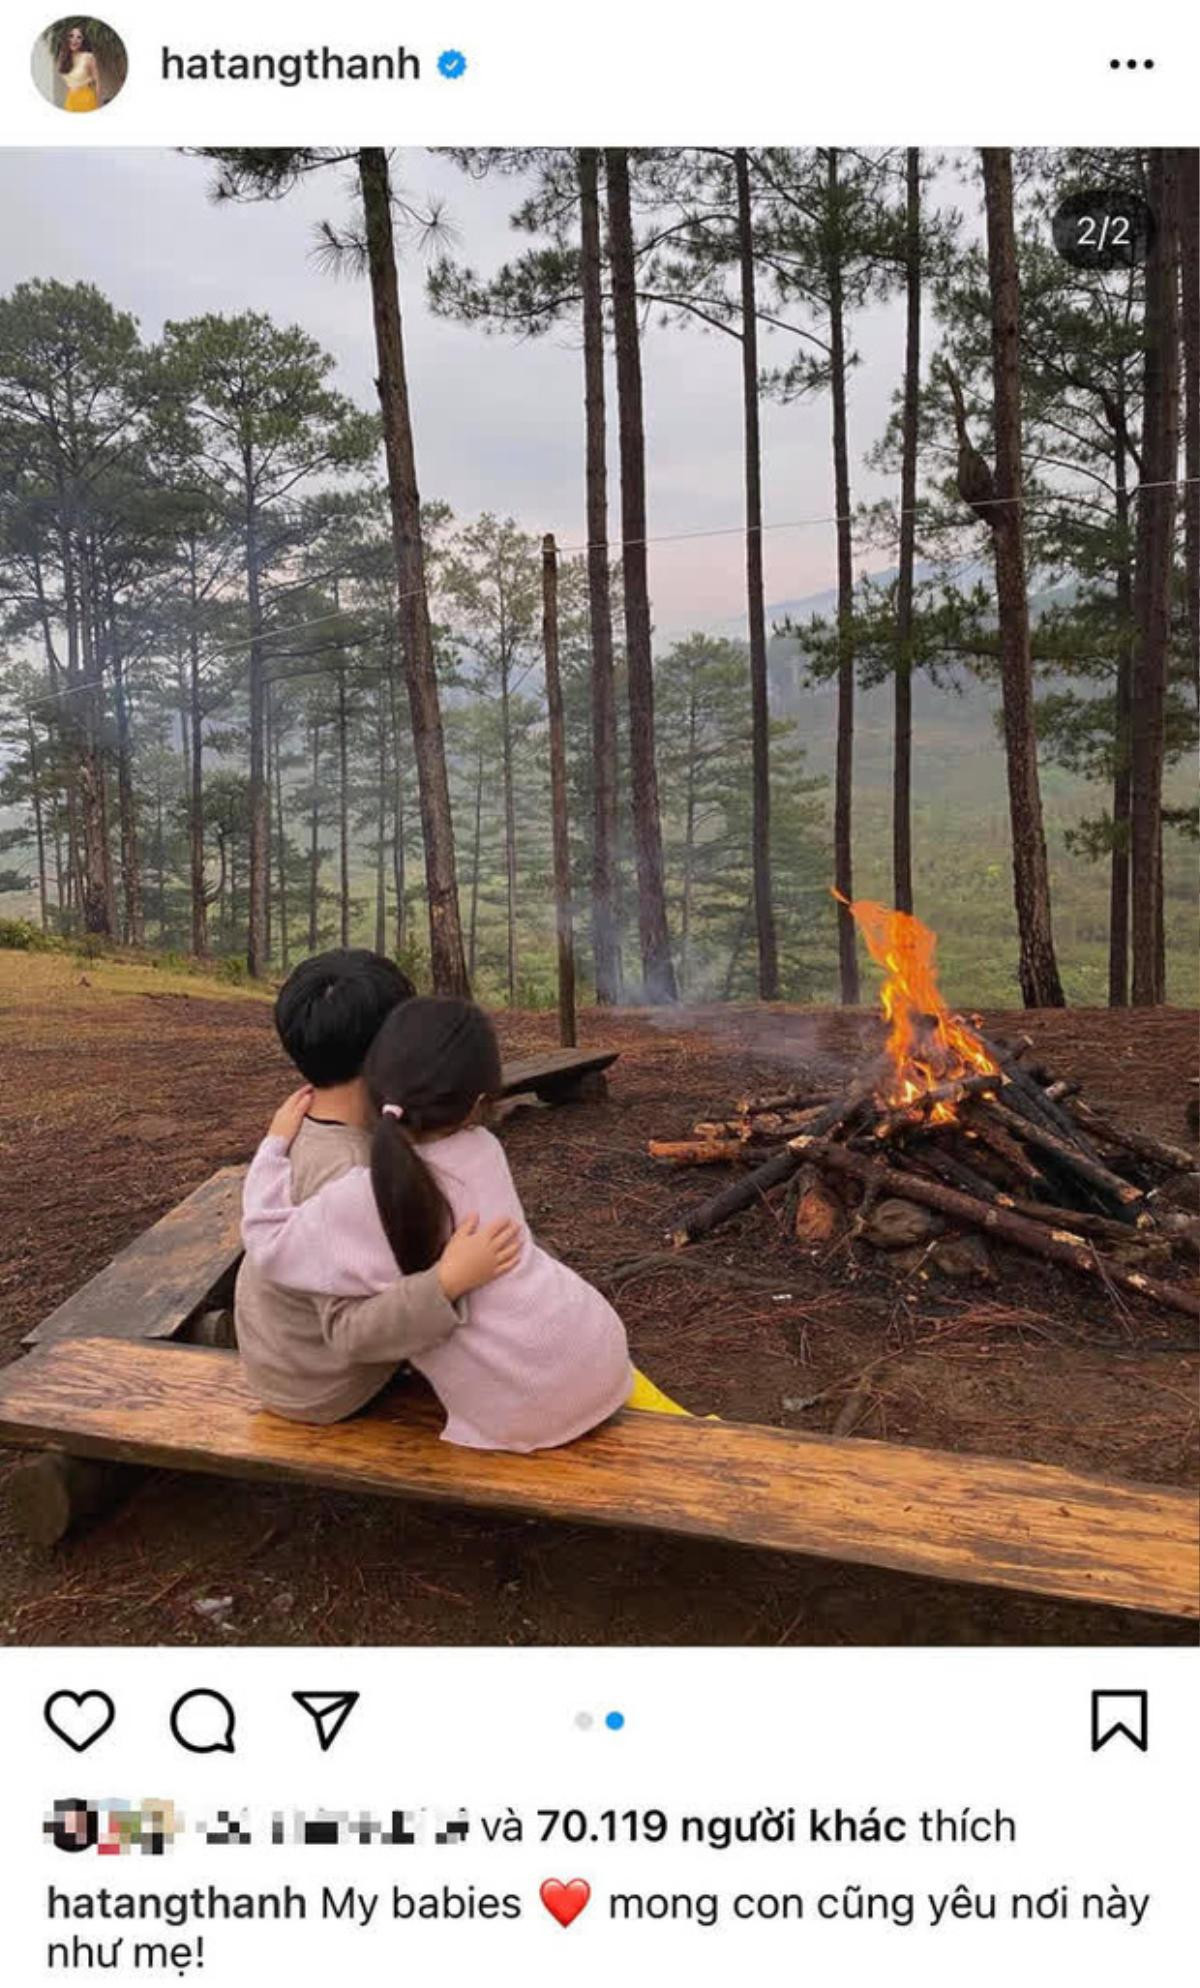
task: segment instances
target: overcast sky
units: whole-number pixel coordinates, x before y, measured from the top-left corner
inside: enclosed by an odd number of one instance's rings
[[[273,206],[213,205],[207,196],[213,169],[207,162],[157,150],[89,151],[0,152],[0,292],[32,276],[95,282],[154,339],[167,319],[253,308],[302,325],[336,357],[340,387],[365,406],[374,406],[372,334],[365,283],[329,275],[312,260],[315,225],[347,211],[345,184],[326,173]],[[421,491],[467,517],[485,509],[515,516],[530,532],[554,531],[565,548],[583,540],[582,359],[568,332],[525,344],[434,319],[424,304],[424,265],[414,251],[401,268]],[[651,326],[644,341],[650,536],[733,531],[650,548],[655,623],[662,634],[735,622],[743,612],[740,348],[728,337]],[[827,517],[833,508],[828,397],[763,409],[764,513],[768,527]],[[438,196],[456,233],[454,252],[485,273],[526,244],[507,222],[520,188],[509,179],[469,180],[447,159],[410,151],[398,163],[397,178],[412,197]],[[852,470],[857,500],[888,488],[861,465],[884,424],[902,359],[902,308],[894,303],[860,315],[852,333],[863,363],[854,376],[851,399]],[[832,525],[769,530],[764,541],[769,602],[823,592],[835,577]],[[615,426],[610,459],[610,530],[618,532]],[[766,339],[762,363],[780,363],[790,340]],[[951,195],[965,206],[971,197],[955,186]]]

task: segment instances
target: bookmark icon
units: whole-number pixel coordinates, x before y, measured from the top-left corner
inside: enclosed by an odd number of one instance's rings
[[[335,1692],[316,1692],[294,1691],[292,1697],[309,1715],[314,1722],[321,1751],[326,1753],[333,1744],[361,1696],[357,1691]]]

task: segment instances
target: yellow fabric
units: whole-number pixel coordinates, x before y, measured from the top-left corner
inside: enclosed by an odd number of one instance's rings
[[[97,92],[91,85],[68,90],[64,107],[67,112],[91,112],[98,108]]]
[[[626,1403],[626,1407],[644,1411],[686,1416],[691,1413],[675,1402],[661,1390],[645,1375],[635,1367],[633,1387]]]

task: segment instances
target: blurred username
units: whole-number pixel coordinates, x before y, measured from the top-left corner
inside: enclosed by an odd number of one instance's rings
[[[228,51],[221,48],[183,53],[164,45],[161,50],[161,77],[164,82],[266,82],[293,89],[306,82],[403,82],[420,80],[421,65],[419,56],[402,45],[392,50],[368,52],[344,52],[324,46],[292,51]]]

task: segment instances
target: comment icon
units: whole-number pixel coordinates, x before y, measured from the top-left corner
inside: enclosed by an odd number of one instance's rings
[[[183,1694],[173,1705],[170,1716],[170,1729],[177,1743],[191,1753],[204,1754],[218,1752],[232,1754],[235,1750],[234,1737],[236,1718],[233,1706],[224,1695],[214,1689],[198,1688]]]

